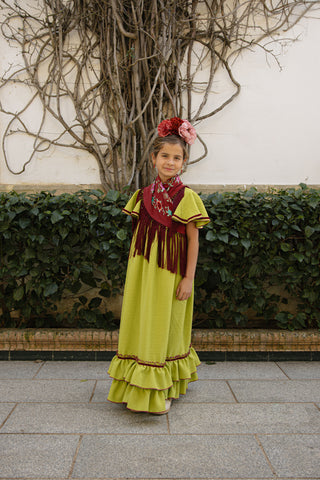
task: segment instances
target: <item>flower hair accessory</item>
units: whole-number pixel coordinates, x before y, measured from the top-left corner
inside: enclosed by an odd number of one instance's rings
[[[179,117],[172,117],[174,118],[163,120],[158,126],[158,133],[160,137],[165,137],[169,135],[177,135],[181,137],[187,144],[192,145],[197,137],[196,132],[194,128],[189,121],[180,119]]]

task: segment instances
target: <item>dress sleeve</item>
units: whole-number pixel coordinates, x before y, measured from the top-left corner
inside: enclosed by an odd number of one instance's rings
[[[142,189],[138,189],[132,196],[126,205],[122,210],[122,212],[128,215],[130,215],[134,217],[139,217],[140,213],[141,199],[141,195],[139,195]]]
[[[208,215],[204,205],[199,195],[189,188],[185,188],[184,195],[172,216],[172,220],[186,224],[190,222],[195,222],[197,228],[201,228],[205,225],[211,221]]]

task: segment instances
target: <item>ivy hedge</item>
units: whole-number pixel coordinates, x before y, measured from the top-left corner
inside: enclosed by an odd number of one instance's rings
[[[131,235],[131,219],[120,213],[130,194],[110,191],[106,194],[96,189],[72,194],[57,195],[46,192],[34,194],[0,193],[0,327],[85,327],[114,328],[119,324],[103,300],[120,293],[123,287]],[[207,327],[248,326],[248,320],[254,318],[265,324],[287,329],[320,328],[320,192],[301,184],[300,188],[261,193],[254,190],[201,195],[212,222],[201,231],[199,257],[196,280],[195,311],[196,323],[205,321]],[[67,298],[73,307],[61,311],[57,305]]]

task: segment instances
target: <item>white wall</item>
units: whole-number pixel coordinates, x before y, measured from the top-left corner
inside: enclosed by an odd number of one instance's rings
[[[279,60],[283,68],[280,70],[275,61],[269,58],[269,65],[263,51],[246,52],[233,66],[236,77],[243,89],[236,100],[215,116],[205,121],[196,128],[208,146],[209,155],[199,163],[189,166],[184,178],[185,183],[222,185],[235,184],[243,185],[258,184],[296,184],[303,182],[310,184],[320,184],[320,156],[319,152],[320,122],[320,90],[319,86],[320,70],[320,20],[309,19],[304,21],[291,35],[300,35],[300,40],[283,48],[279,55]],[[96,184],[100,183],[98,169],[94,159],[78,150],[50,148],[50,150],[36,156],[22,175],[16,176],[10,173],[4,163],[2,151],[0,155],[0,184]],[[11,158],[13,167],[18,168],[31,145],[22,138],[15,138],[12,145],[15,155]],[[9,60],[17,61],[16,51],[9,49],[6,43],[0,40],[0,47],[4,55],[2,63],[2,71]],[[9,105],[19,100],[23,94],[23,90],[11,88],[1,100]],[[230,86],[226,84],[225,76],[216,77],[215,90],[227,91]],[[191,161],[201,152],[200,144],[195,144],[192,148]],[[0,114],[0,134],[6,128],[6,117]],[[39,118],[40,110],[31,112],[29,120]],[[220,97],[213,93],[211,104],[217,104]]]
[[[241,94],[225,109],[201,125],[198,130],[209,147],[209,155],[199,163],[190,166],[184,177],[185,183],[214,184],[276,184],[280,185],[305,183],[312,184],[320,184],[320,90],[319,86],[320,70],[320,20],[306,20],[294,33],[300,36],[300,40],[285,48],[278,58],[282,67],[282,72],[273,59],[269,58],[269,66],[263,51],[246,52],[234,65],[235,76],[242,86]],[[194,147],[193,158],[198,152],[198,147]]]

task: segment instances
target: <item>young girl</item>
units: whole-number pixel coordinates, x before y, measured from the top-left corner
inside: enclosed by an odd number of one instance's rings
[[[129,410],[159,414],[168,413],[171,401],[186,393],[188,383],[197,380],[197,367],[200,363],[198,356],[190,344],[193,312],[193,285],[198,253],[198,229],[210,221],[200,197],[181,182],[179,175],[187,158],[186,143],[192,144],[196,137],[195,130],[188,121],[175,117],[169,120],[164,120],[158,127],[159,136],[153,145],[152,158],[153,165],[158,173],[157,178],[149,187],[136,191],[122,211],[133,218],[133,236],[130,249],[122,310],[117,354],[113,357],[108,373],[113,379],[108,398],[112,402],[125,404]]]

